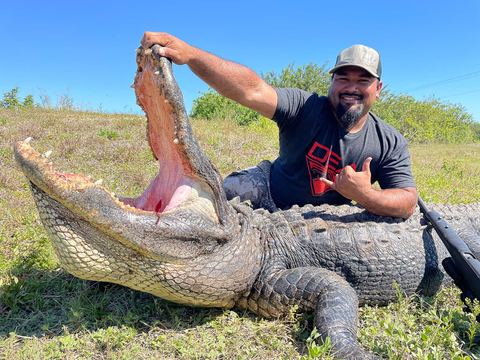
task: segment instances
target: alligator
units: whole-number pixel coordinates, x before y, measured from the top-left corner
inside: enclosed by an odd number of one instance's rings
[[[398,287],[406,294],[434,295],[442,285],[451,284],[440,263],[448,255],[444,245],[418,210],[407,220],[374,215],[357,205],[296,206],[276,212],[253,208],[237,199],[227,200],[220,174],[201,148],[191,128],[180,89],[174,78],[171,61],[158,55],[158,44],[149,49],[137,49],[137,71],[134,81],[137,102],[145,111],[147,119],[147,138],[154,157],[159,161],[159,173],[145,191],[137,198],[123,198],[112,193],[107,188],[83,175],[57,172],[47,158],[49,153],[41,155],[32,148],[29,139],[17,142],[14,147],[16,160],[27,179],[41,219],[63,269],[77,277],[95,281],[116,283],[175,302],[191,306],[247,309],[266,318],[275,318],[287,314],[294,305],[300,311],[314,311],[314,326],[324,339],[329,336],[337,357],[347,359],[380,358],[362,349],[357,340],[358,305],[384,305],[397,300]],[[441,213],[464,239],[476,255],[480,253],[480,203],[450,205],[430,204],[431,209]]]

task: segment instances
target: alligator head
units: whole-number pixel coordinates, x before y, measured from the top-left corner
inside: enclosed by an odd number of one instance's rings
[[[249,254],[239,256],[239,252],[250,247],[237,246],[243,241],[251,241],[245,233],[253,230],[245,226],[239,231],[241,219],[226,200],[221,177],[201,148],[190,127],[181,92],[174,78],[170,60],[158,55],[159,46],[155,45],[152,49],[137,49],[137,72],[134,83],[138,103],[147,114],[147,138],[154,156],[159,162],[159,173],[139,198],[124,198],[116,196],[98,183],[93,183],[84,175],[67,174],[56,171],[45,155],[41,155],[30,146],[29,139],[15,144],[15,158],[28,180],[41,218],[62,266],[70,273],[80,278],[117,283],[156,295],[165,299],[196,306],[221,306],[230,307],[253,282],[259,259]]]

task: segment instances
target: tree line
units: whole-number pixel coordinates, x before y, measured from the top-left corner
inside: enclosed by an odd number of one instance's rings
[[[442,101],[432,96],[423,100],[419,100],[408,94],[397,94],[384,87],[372,110],[372,112],[397,129],[410,142],[422,143],[427,142],[470,143],[480,141],[480,124],[475,122],[472,115],[468,113],[464,107],[458,104]],[[326,64],[321,67],[311,62],[307,65],[295,67],[295,63],[291,63],[278,74],[271,70],[260,75],[266,82],[275,87],[292,87],[327,96],[330,84],[331,76],[326,69]],[[233,118],[241,125],[245,125],[260,119],[260,114],[219,95],[212,88],[194,100],[190,116],[196,118]]]

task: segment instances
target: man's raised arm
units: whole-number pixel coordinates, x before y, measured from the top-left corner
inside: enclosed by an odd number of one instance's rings
[[[272,118],[275,112],[277,101],[277,95],[275,90],[253,71],[247,67],[224,59],[190,45],[179,39],[167,33],[145,32],[141,41],[142,47],[146,49],[157,43],[165,48],[160,50],[160,55],[168,57],[177,65],[187,64],[194,73],[220,94],[233,100],[247,107],[257,111],[262,115],[268,118]]]

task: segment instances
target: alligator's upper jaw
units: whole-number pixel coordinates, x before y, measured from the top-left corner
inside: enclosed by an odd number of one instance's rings
[[[160,169],[158,175],[139,198],[129,199],[117,197],[99,184],[91,182],[89,178],[82,175],[68,174],[57,172],[44,154],[40,155],[29,145],[29,141],[19,142],[15,145],[15,157],[26,177],[47,195],[81,217],[98,227],[111,221],[108,217],[113,213],[122,215],[118,218],[127,219],[145,217],[147,223],[152,223],[158,228],[162,228],[162,219],[168,219],[176,212],[195,212],[210,224],[222,227],[228,222],[229,210],[220,175],[200,147],[191,129],[181,93],[173,77],[171,61],[158,55],[158,46],[154,45],[152,51],[137,49],[137,74],[135,78],[135,89],[138,103],[144,110],[148,118],[147,137],[153,153],[159,161]]]
[[[202,184],[204,193],[209,193],[209,197],[213,197],[213,205],[221,224],[226,221],[227,204],[221,177],[216,169],[200,147],[197,140],[192,131],[181,92],[173,76],[173,71],[171,61],[158,55],[159,45],[154,45],[151,49],[145,50],[141,48],[137,49],[137,74],[135,78],[135,90],[138,103],[146,113],[148,121],[147,137],[154,156],[159,160],[160,168],[159,176],[153,181],[141,197],[136,200],[135,207],[146,210],[160,212],[172,210],[188,197],[194,183]]]

